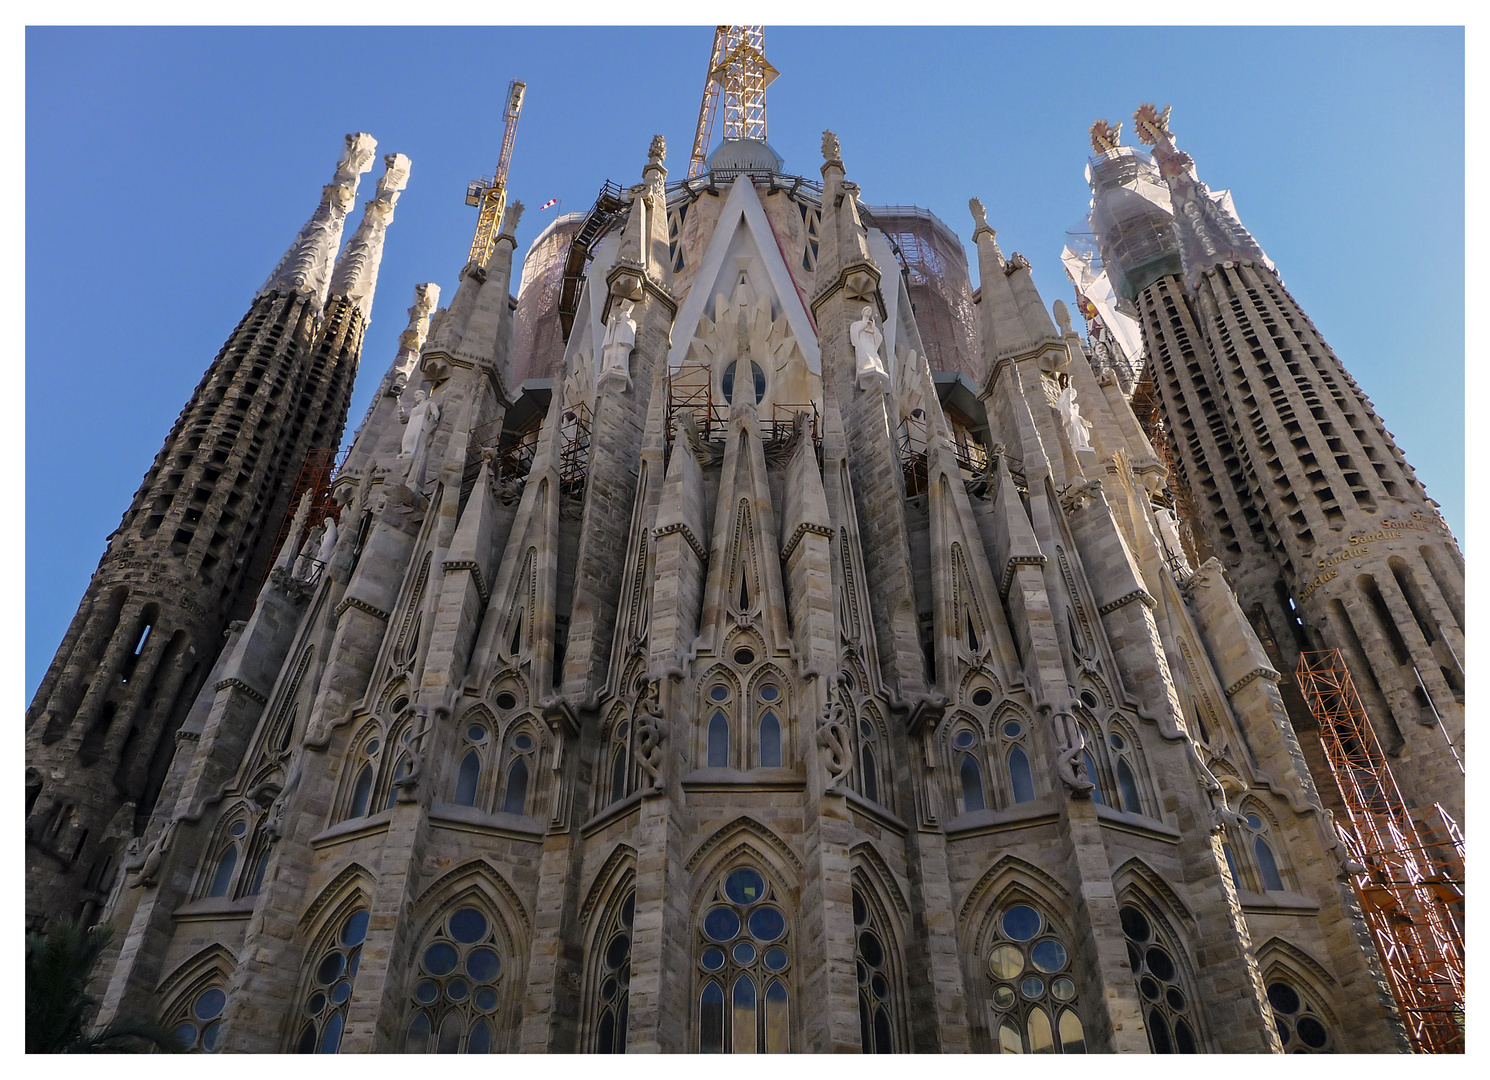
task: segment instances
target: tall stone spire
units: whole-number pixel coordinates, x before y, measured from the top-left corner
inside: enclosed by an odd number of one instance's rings
[[[1134,114],[1135,128],[1140,142],[1155,146],[1154,157],[1169,188],[1174,208],[1174,228],[1180,247],[1186,281],[1193,288],[1206,270],[1225,262],[1255,261],[1273,269],[1273,265],[1236,216],[1228,197],[1214,195],[1196,175],[1193,158],[1176,147],[1168,127],[1169,106],[1160,113],[1152,103],[1144,103]]]
[[[325,302],[334,256],[340,244],[345,218],[353,204],[361,174],[369,171],[377,142],[370,134],[358,132],[345,136],[346,146],[331,183],[324,187],[320,204],[259,291],[259,295],[309,293]]]
[[[376,197],[366,204],[363,219],[354,235],[336,262],[331,278],[330,294],[346,298],[360,310],[365,320],[369,319],[387,228],[392,221],[396,202],[407,184],[411,163],[405,155],[396,153],[384,156],[385,173],[378,183]]]

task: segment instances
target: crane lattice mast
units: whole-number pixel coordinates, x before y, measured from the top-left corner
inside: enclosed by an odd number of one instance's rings
[[[518,123],[526,87],[525,82],[514,80],[509,83],[505,113],[505,127],[503,141],[497,165],[492,176],[479,178],[469,183],[466,195],[466,204],[481,208],[470,251],[469,262],[483,268],[491,254],[495,240],[500,230],[506,207],[506,182]]]
[[[717,26],[708,69],[688,172],[690,178],[703,173],[717,112],[722,98],[725,112],[723,137],[727,140],[749,139],[765,141],[767,136],[765,89],[779,73],[766,59],[763,52],[763,25],[749,26]]]

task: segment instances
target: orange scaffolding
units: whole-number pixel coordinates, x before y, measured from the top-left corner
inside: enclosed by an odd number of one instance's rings
[[[1354,884],[1414,1050],[1420,1053],[1464,1053],[1463,841],[1455,822],[1437,805],[1416,815],[1409,814],[1339,650],[1302,653],[1296,673],[1302,694],[1320,725],[1321,741],[1350,820],[1336,825],[1344,844],[1361,869],[1354,877]]]
[[[690,416],[703,442],[722,441],[728,422],[730,403],[720,401],[713,396],[712,368],[706,364],[683,364],[671,370],[667,378],[668,408],[665,461],[670,463],[674,437],[673,424],[684,412]],[[808,413],[808,431],[821,462],[821,416],[815,402],[798,403],[772,403],[769,415],[758,418],[758,429],[764,448],[768,450],[785,443],[794,433],[797,413]]]
[[[306,523],[308,527],[318,524],[328,517],[339,519],[340,509],[331,499],[331,480],[346,458],[346,452],[330,448],[309,450],[293,490],[289,504],[278,528],[270,559],[259,582],[255,595],[260,592],[288,536],[295,512],[305,494],[311,491],[312,499]]]

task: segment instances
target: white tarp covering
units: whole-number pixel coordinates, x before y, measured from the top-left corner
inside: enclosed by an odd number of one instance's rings
[[[1136,320],[1118,310],[1118,299],[1102,266],[1100,256],[1092,242],[1082,243],[1071,237],[1079,250],[1074,250],[1070,242],[1063,248],[1061,259],[1079,292],[1094,305],[1103,323],[1135,370],[1139,367],[1143,350],[1141,330]]]

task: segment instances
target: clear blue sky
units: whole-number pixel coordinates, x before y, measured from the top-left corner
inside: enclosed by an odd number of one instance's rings
[[[672,176],[684,175],[712,33],[711,28],[569,29],[29,29],[26,36],[26,695],[33,693],[129,500],[183,404],[328,182],[345,132],[364,130],[414,162],[392,226],[349,426],[355,426],[393,355],[415,282],[435,280],[452,297],[475,217],[462,199],[467,179],[490,172],[499,147],[502,97],[510,77],[529,83],[508,186],[530,209],[519,231],[520,253],[553,212],[533,209],[555,196],[567,211],[587,208],[603,180],[637,183],[652,133],[666,135]],[[816,178],[822,129],[838,132],[848,172],[869,202],[925,205],[967,239],[969,195],[982,197],[1004,250],[1025,253],[1047,303],[1071,296],[1057,258],[1067,229],[1086,214],[1087,128],[1095,117],[1126,121],[1141,101],[1173,104],[1172,129],[1212,188],[1231,188],[1239,214],[1375,405],[1462,542],[1464,518],[1464,34],[1462,29],[1146,28],[767,28],[766,53],[782,74],[768,93],[770,140],[791,171]]]

